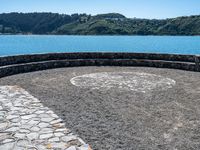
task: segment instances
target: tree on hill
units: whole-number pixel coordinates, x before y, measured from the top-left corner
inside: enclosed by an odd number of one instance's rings
[[[196,16],[180,17],[176,18],[159,20],[153,19],[154,20],[147,19],[127,18],[123,15],[116,13],[101,14],[93,16],[85,14],[74,14],[70,15],[54,13],[4,13],[0,15],[0,34],[9,33],[14,34],[18,33],[25,34],[29,33],[34,34],[63,34],[86,35],[200,35],[200,16]]]

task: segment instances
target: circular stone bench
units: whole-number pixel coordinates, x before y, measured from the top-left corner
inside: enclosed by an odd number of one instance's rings
[[[38,54],[24,55],[12,56],[0,57],[0,77],[3,77],[16,74],[29,72],[49,69],[66,67],[89,66],[136,66],[164,68],[180,69],[184,70],[193,71],[199,71],[200,69],[199,64],[200,56],[194,55],[187,55],[165,54],[139,53],[105,53],[58,53]]]

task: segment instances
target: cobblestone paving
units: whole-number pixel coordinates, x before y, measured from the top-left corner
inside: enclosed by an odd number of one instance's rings
[[[52,111],[48,108],[43,106],[38,99],[35,98],[23,89],[19,87],[15,86],[1,86],[0,89],[0,150],[61,150],[91,150],[89,146],[82,141],[78,136],[72,134],[69,129],[65,128],[65,125],[59,117]]]

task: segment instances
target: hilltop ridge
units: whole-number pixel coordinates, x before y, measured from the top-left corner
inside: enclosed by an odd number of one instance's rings
[[[74,14],[70,15],[54,13],[4,13],[0,15],[0,34],[50,34],[73,35],[200,35],[200,15],[192,16],[187,16],[158,20],[160,19],[146,19],[132,18],[128,18],[121,14],[117,13],[100,14],[93,16],[86,14]]]

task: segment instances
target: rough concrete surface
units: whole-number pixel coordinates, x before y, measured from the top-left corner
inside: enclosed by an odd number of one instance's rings
[[[77,134],[95,150],[123,150],[146,149],[178,149],[182,150],[195,149],[200,149],[200,73],[169,69],[146,68],[138,67],[76,67],[72,68],[65,68],[41,71],[23,74],[7,77],[0,79],[0,86],[7,85],[18,85],[40,100],[44,105],[50,108],[65,121],[67,127]],[[127,82],[131,86],[125,86]],[[88,82],[91,78],[93,82]]]
[[[75,134],[74,136],[69,129],[65,128],[65,124],[64,124],[62,119],[61,119],[52,111],[48,107],[44,107],[39,100],[34,97],[27,92],[23,89],[17,86],[0,86],[0,150],[89,150],[89,145],[85,144],[82,139],[78,138]]]

